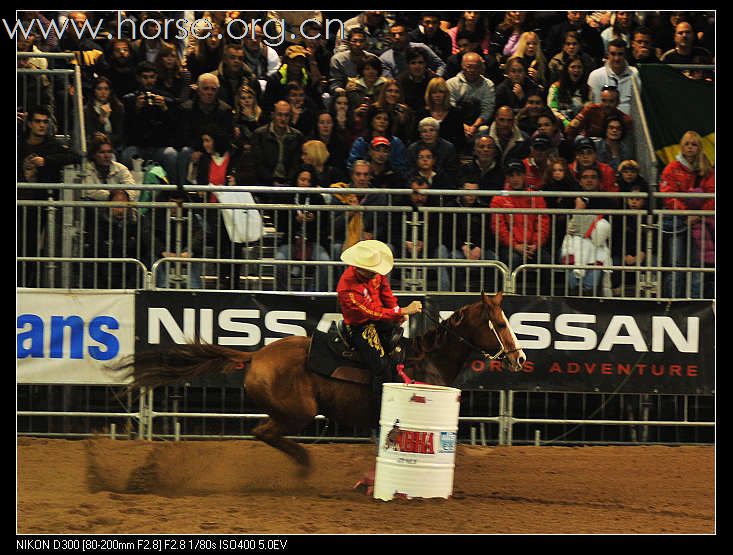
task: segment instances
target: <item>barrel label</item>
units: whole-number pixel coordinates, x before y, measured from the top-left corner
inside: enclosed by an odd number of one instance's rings
[[[456,432],[440,432],[440,448],[439,452],[444,453],[451,453],[455,452],[456,444]]]
[[[434,433],[430,432],[407,430],[401,429],[399,425],[399,419],[396,419],[383,444],[383,449],[397,451],[404,453],[435,454],[434,443]]]

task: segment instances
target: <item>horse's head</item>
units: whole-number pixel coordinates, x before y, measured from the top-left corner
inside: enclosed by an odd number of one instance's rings
[[[504,292],[499,292],[495,295],[488,295],[482,292],[482,300],[472,305],[472,314],[474,339],[475,343],[482,348],[486,357],[503,361],[505,368],[515,372],[521,370],[527,358],[518,341],[501,306]]]

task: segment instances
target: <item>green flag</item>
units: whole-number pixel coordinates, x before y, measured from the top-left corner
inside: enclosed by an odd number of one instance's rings
[[[710,162],[715,164],[715,83],[709,81],[692,79],[685,76],[679,70],[663,64],[640,64],[638,67],[642,84],[642,102],[656,154],[665,165],[674,160],[679,151],[679,143],[683,134],[690,130],[698,132],[703,140],[703,149]]]

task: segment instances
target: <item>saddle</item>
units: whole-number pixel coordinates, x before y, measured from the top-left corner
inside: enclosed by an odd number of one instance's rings
[[[365,384],[371,384],[371,372],[365,364],[359,354],[349,342],[349,334],[342,320],[337,323],[333,323],[327,332],[314,331],[305,367],[310,371],[334,379],[356,383]],[[390,354],[390,358],[393,364],[404,363],[406,350],[402,338],[403,328],[397,327],[388,345],[383,346]]]

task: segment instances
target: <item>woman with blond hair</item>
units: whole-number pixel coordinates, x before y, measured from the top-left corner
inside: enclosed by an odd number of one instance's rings
[[[268,123],[268,118],[266,114],[259,104],[256,91],[248,84],[243,84],[236,92],[233,110],[234,128],[234,133],[235,139],[239,139],[245,135],[249,136],[259,127]]]
[[[668,164],[662,172],[658,190],[663,193],[715,193],[715,175],[713,166],[703,151],[702,137],[696,132],[691,130],[684,133],[680,141],[680,151],[675,160]],[[709,236],[714,217],[693,215],[685,216],[668,215],[663,218],[663,231],[666,236],[664,242],[663,265],[673,267],[700,266],[699,245],[693,240],[691,249],[688,249],[688,232],[694,237],[704,228]],[[701,273],[693,273],[667,272],[664,277],[664,295],[671,298],[688,297],[699,298],[701,294]],[[713,198],[670,197],[663,199],[664,208],[670,210],[715,210],[715,202]]]
[[[347,177],[337,167],[330,163],[330,153],[327,146],[323,141],[313,139],[305,142],[302,146],[302,150],[301,159],[304,165],[308,165],[313,167],[316,173],[317,180],[322,186],[327,187],[334,183],[345,180]]]
[[[521,34],[518,41],[516,49],[513,55],[522,61],[530,78],[543,87],[547,85],[547,62],[541,48],[541,44],[539,36],[534,31],[528,31]]]
[[[428,83],[424,97],[425,104],[423,109],[417,112],[415,119],[417,123],[429,116],[439,122],[439,137],[451,142],[456,148],[456,152],[460,154],[465,146],[466,140],[460,111],[450,104],[450,93],[444,77],[434,77]]]
[[[252,150],[252,145],[255,129],[270,122],[269,118],[259,105],[256,91],[250,85],[245,83],[238,88],[235,97],[233,111],[233,153],[235,171],[239,184],[257,184],[257,165],[258,161]]]

